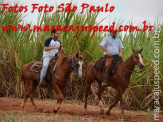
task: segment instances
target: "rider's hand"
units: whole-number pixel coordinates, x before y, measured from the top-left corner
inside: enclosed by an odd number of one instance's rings
[[[60,51],[61,54],[64,54],[64,48],[62,47]]]
[[[109,52],[107,52],[108,57],[109,56],[111,56],[113,55]]]
[[[120,56],[118,57],[122,57],[122,54],[121,53],[117,54]]]
[[[61,51],[65,52],[64,51],[64,48],[62,46]]]

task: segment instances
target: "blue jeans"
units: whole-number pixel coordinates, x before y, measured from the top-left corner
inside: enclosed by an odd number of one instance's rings
[[[46,74],[50,61],[53,57],[54,56],[46,56],[44,57],[43,58],[43,64],[42,69],[40,75],[40,81],[43,82],[43,78],[47,75]]]

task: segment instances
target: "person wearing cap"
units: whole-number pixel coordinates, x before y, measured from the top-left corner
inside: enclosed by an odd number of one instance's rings
[[[122,57],[122,51],[124,47],[120,39],[116,37],[117,32],[116,30],[112,30],[110,33],[110,36],[104,37],[101,42],[100,45],[100,46],[104,52],[104,55],[112,56],[113,58],[112,65],[111,63],[111,68],[109,69],[108,80],[109,78],[112,74],[112,72],[116,65],[118,61],[123,60],[121,59]],[[102,84],[103,86],[107,86],[108,85],[108,81],[106,79],[106,77]]]
[[[56,31],[55,27],[51,32],[51,37],[45,40],[44,45],[43,54],[42,58],[43,60],[43,64],[42,69],[40,75],[40,80],[39,84],[40,86],[45,85],[45,79],[44,81],[46,74],[47,70],[51,59],[55,56],[57,56],[58,52],[62,53],[60,54],[64,53],[64,49],[65,48],[61,47],[61,43],[58,39],[60,34],[60,31]]]

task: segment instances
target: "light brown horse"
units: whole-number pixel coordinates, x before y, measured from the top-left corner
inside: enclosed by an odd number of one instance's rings
[[[59,58],[57,62],[58,62],[54,72],[52,73],[54,74],[51,81],[51,85],[52,90],[54,90],[58,96],[57,105],[55,109],[54,110],[55,114],[59,109],[61,104],[64,99],[64,95],[66,90],[67,80],[68,79],[69,79],[70,74],[73,70],[78,73],[79,78],[83,77],[82,76],[82,70],[83,60],[83,56],[76,54],[71,56],[60,58]],[[25,105],[27,98],[30,97],[30,99],[35,110],[36,108],[36,106],[34,102],[34,97],[33,95],[36,88],[37,87],[40,80],[40,73],[34,72],[30,70],[30,67],[36,62],[34,61],[24,65],[22,69],[21,78],[24,84],[26,90],[26,94],[25,95],[24,100],[21,106],[22,106],[23,110]]]
[[[144,65],[141,55],[142,50],[143,49],[135,51],[133,49],[133,54],[124,62],[117,64],[116,68],[112,76],[108,79],[107,80],[109,84],[109,86],[115,89],[117,93],[116,100],[109,108],[106,113],[107,115],[110,114],[110,110],[120,101],[121,111],[122,109],[121,114],[124,114],[123,105],[123,100],[122,95],[124,92],[126,88],[128,88],[129,83],[130,81],[130,77],[134,69],[135,65],[138,65],[139,67],[139,68],[143,69]],[[98,95],[99,102],[100,108],[100,112],[103,113],[104,111],[103,104],[101,100],[101,96],[104,90],[104,87],[101,85],[103,81],[100,78],[101,73],[96,71],[94,67],[94,63],[95,64],[97,60],[90,62],[87,67],[85,73],[86,86],[85,91],[85,97],[84,114],[88,114],[87,105],[87,100],[89,92],[91,88],[91,84],[96,80],[97,81],[99,86]],[[106,63],[108,63],[109,59],[108,57]],[[112,60],[111,56],[110,59],[111,60]],[[106,69],[106,66],[105,67]]]

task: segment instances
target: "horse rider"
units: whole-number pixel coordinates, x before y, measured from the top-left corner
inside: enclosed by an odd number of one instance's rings
[[[42,69],[40,75],[40,79],[39,86],[41,86],[45,85],[45,78],[48,67],[51,59],[55,56],[57,56],[58,52],[62,53],[60,54],[64,53],[64,49],[61,45],[61,43],[58,39],[60,34],[60,31],[57,31],[54,27],[53,30],[51,32],[51,37],[45,40],[44,45],[43,54],[42,58],[43,60],[43,64]]]
[[[120,39],[116,37],[117,33],[117,30],[113,30],[109,33],[112,35],[103,38],[100,44],[100,46],[103,50],[104,51],[104,55],[112,56],[113,58],[113,60],[110,68],[109,69],[108,80],[109,78],[112,74],[112,72],[116,65],[118,61],[122,60],[122,51],[124,47]],[[102,86],[106,86],[108,85],[108,81],[106,79],[106,77],[102,84]]]

